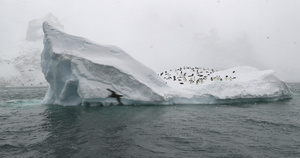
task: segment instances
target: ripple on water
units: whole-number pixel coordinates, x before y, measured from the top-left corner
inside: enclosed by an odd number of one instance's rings
[[[16,98],[8,102],[4,101],[0,102],[0,125],[1,129],[0,136],[0,157],[101,157],[225,157],[299,157],[300,139],[300,126],[299,122],[300,118],[299,97],[286,101],[278,102],[235,105],[178,105],[156,106],[131,106],[91,107],[65,107],[52,105],[44,106],[34,101]]]

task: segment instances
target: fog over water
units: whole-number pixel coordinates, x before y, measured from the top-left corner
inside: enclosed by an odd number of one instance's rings
[[[20,41],[25,40],[27,27],[30,20],[43,18],[50,12],[59,19],[64,26],[64,32],[84,37],[101,44],[117,45],[138,60],[157,72],[186,65],[223,69],[241,65],[248,65],[263,69],[273,69],[279,77],[287,81],[300,81],[300,66],[299,62],[300,56],[300,0],[248,0],[244,1],[232,0],[158,0],[88,0],[82,1],[76,0],[72,1],[64,0],[0,0],[0,27],[1,31],[0,42],[0,58],[10,58],[17,54],[15,47],[19,45]]]

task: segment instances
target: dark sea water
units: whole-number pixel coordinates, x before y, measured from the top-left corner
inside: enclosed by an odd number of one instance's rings
[[[74,158],[89,157],[132,157],[136,158],[147,157],[227,157],[231,158],[238,157],[291,157],[300,158],[300,83],[289,83],[294,95],[293,99],[274,102],[264,102],[222,105],[168,105],[160,106],[156,105],[91,107],[78,106],[74,107],[66,107],[51,105],[41,105],[40,102],[43,98],[47,88],[0,88],[0,158],[18,157],[22,158],[33,157],[54,157],[63,158],[70,157]]]

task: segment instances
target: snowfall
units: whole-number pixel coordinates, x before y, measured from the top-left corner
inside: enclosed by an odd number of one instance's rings
[[[44,17],[39,19],[34,19],[29,21],[25,38],[21,40],[14,41],[12,45],[7,46],[7,49],[3,49],[1,48],[1,52],[5,52],[5,54],[9,54],[9,56],[5,56],[1,55],[0,62],[0,87],[30,87],[35,86],[33,87],[47,86],[48,84],[43,75],[40,64],[41,62],[41,53],[43,49],[43,40],[44,34],[42,28],[42,22],[47,21],[52,25],[62,30],[64,27],[59,21],[57,17],[56,17],[50,13]]]
[[[73,105],[114,105],[118,104],[117,99],[107,97],[112,93],[106,89],[110,89],[123,96],[122,101],[124,105],[147,104],[209,104],[264,101],[274,101],[291,97],[292,93],[286,83],[277,78],[272,70],[267,70],[261,71],[255,68],[246,66],[235,67],[227,70],[216,70],[207,68],[199,67],[182,66],[156,73],[133,58],[121,49],[117,47],[108,45],[101,45],[84,38],[70,35],[65,33],[46,22],[43,23],[44,41],[44,49],[41,56],[41,61],[42,71],[49,85],[47,93],[42,104]]]

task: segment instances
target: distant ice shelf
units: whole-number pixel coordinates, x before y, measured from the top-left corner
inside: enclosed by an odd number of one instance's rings
[[[121,101],[125,104],[207,104],[228,103],[244,101],[254,101],[261,100],[266,101],[290,98],[292,94],[288,86],[282,81],[277,78],[272,70],[259,71],[255,68],[246,66],[236,67],[227,70],[217,71],[210,69],[184,67],[162,72],[158,74],[153,71],[136,60],[119,48],[114,46],[97,44],[85,38],[69,35],[44,22],[43,24],[44,40],[44,48],[41,59],[42,70],[45,77],[50,86],[44,99],[42,104],[75,105],[105,105],[118,104],[115,98],[107,98],[111,93],[106,89],[110,89],[123,96]]]

